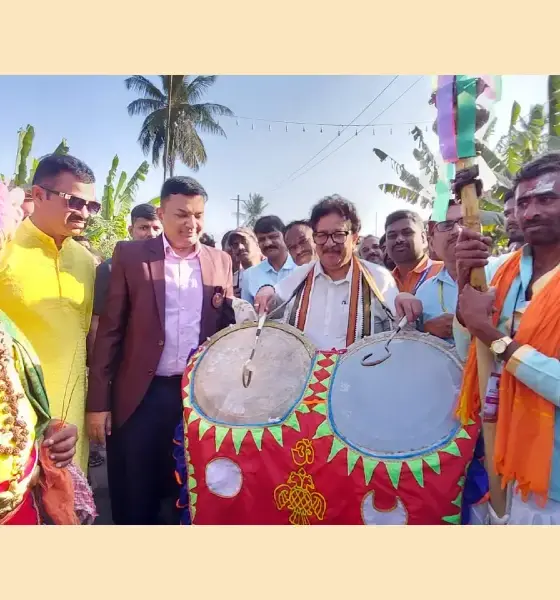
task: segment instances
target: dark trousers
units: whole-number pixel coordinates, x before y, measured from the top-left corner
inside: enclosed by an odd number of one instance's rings
[[[107,458],[108,478],[113,522],[117,525],[138,525],[179,524],[180,513],[175,505],[180,490],[175,478],[175,462],[173,456],[175,430],[182,417],[181,376],[173,377],[155,377],[137,410],[122,427],[113,430],[107,441]],[[169,513],[163,518],[159,518],[163,507]]]

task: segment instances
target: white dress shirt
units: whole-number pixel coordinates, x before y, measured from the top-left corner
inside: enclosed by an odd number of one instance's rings
[[[283,301],[287,301],[293,294],[295,290],[307,276],[311,269],[314,269],[314,283],[310,299],[304,333],[316,347],[325,350],[345,348],[349,314],[352,268],[350,268],[345,278],[334,282],[324,271],[318,260],[296,268],[289,276],[278,283],[275,287],[276,293]],[[383,297],[386,306],[395,314],[395,299],[398,293],[398,289],[390,272],[382,266],[365,261],[361,261],[371,274]],[[384,322],[388,319],[376,300],[372,303],[371,320],[371,332],[377,332],[376,323]],[[288,317],[290,310],[289,304],[284,314],[284,320]],[[359,317],[362,307],[358,307]]]

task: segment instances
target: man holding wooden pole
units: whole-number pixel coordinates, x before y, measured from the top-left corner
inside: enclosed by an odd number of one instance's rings
[[[462,419],[476,418],[482,411],[485,443],[491,482],[491,524],[560,524],[560,338],[560,154],[547,154],[522,167],[514,183],[516,215],[526,243],[522,250],[490,260],[490,240],[473,229],[464,229],[459,237],[456,249],[459,291],[459,300],[454,329],[457,351],[467,358],[459,404]],[[472,273],[483,268],[491,289],[480,291],[473,286]],[[467,172],[458,173],[459,187],[476,187],[476,178]],[[508,497],[496,487],[496,478],[508,492]]]

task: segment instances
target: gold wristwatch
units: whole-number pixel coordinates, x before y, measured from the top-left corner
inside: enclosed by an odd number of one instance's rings
[[[497,360],[503,360],[503,357],[508,347],[513,341],[509,336],[505,336],[491,343],[490,348],[491,352]]]

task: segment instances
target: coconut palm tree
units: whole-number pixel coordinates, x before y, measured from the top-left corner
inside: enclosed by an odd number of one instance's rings
[[[128,177],[126,172],[122,171],[115,186],[116,177],[119,164],[119,156],[115,155],[105,183],[102,199],[102,209],[99,215],[91,219],[85,234],[90,240],[93,246],[106,258],[111,255],[116,242],[127,238],[127,218],[131,211],[140,182],[144,181],[149,170],[149,164],[145,161],[141,164],[131,178],[127,181]]]
[[[164,170],[164,181],[168,173],[173,176],[175,165],[178,160],[195,171],[208,160],[203,142],[199,134],[206,133],[225,137],[226,135],[216,118],[220,116],[234,116],[230,109],[220,104],[200,102],[209,89],[217,81],[215,76],[160,75],[161,88],[144,76],[135,75],[124,80],[126,88],[142,95],[128,105],[129,116],[141,115],[145,117],[138,140],[146,157],[151,153],[152,164],[157,167],[162,159]]]
[[[262,215],[267,206],[262,195],[256,193],[254,194],[249,194],[249,200],[242,200],[243,210],[241,214],[244,220],[244,226],[250,227],[254,227],[255,223]]]

